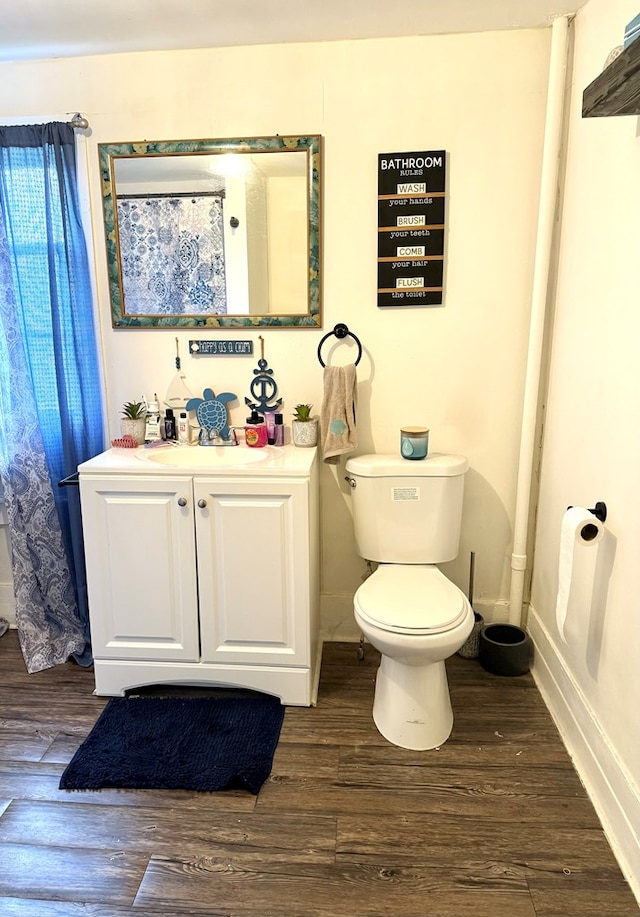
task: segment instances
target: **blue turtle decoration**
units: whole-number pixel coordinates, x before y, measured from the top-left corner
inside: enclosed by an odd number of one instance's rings
[[[186,404],[187,410],[195,410],[198,424],[209,433],[212,429],[216,429],[222,437],[227,438],[229,433],[227,403],[236,399],[237,394],[226,392],[216,396],[211,388],[205,388],[203,392],[203,398],[191,398]]]

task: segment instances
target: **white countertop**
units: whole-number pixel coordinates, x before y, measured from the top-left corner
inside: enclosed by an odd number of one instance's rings
[[[121,475],[144,474],[172,476],[178,475],[264,477],[287,477],[291,476],[308,477],[312,471],[317,454],[317,448],[302,448],[289,444],[281,447],[271,446],[252,448],[242,444],[233,447],[161,444],[154,446],[141,446],[134,449],[122,448],[112,448],[80,465],[78,469],[81,477],[110,474]]]

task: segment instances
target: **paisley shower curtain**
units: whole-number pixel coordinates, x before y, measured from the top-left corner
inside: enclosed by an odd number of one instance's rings
[[[72,658],[85,665],[91,661],[80,509],[77,488],[58,487],[58,482],[76,471],[78,464],[103,450],[103,431],[100,383],[87,255],[79,212],[75,163],[75,139],[72,128],[63,122],[44,125],[0,127],[0,482],[4,490],[10,536],[18,634],[28,672],[36,672]]]
[[[127,313],[143,315],[227,314],[224,249],[223,200],[220,194],[195,192],[187,195],[146,195],[138,197],[119,195],[117,207],[123,290]]]

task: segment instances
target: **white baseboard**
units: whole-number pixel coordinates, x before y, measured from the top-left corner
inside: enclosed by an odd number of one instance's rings
[[[640,825],[640,791],[602,729],[593,711],[558,651],[550,635],[534,608],[530,605],[527,628],[534,643],[535,652],[532,674],[593,804],[609,843],[623,873],[640,905],[640,839],[633,827]]]
[[[15,626],[15,600],[12,583],[0,583],[0,617],[5,618],[13,628]]]
[[[478,601],[474,599],[473,604],[474,611],[482,615],[485,623],[494,623],[507,622],[508,618],[508,610],[509,606],[508,602],[495,601],[487,602]]]

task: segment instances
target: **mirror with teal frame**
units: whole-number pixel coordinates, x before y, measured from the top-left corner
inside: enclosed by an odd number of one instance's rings
[[[321,327],[321,266],[320,259],[321,137],[316,135],[227,139],[116,143],[103,143],[98,146],[102,191],[112,323],[114,328],[170,328]]]

